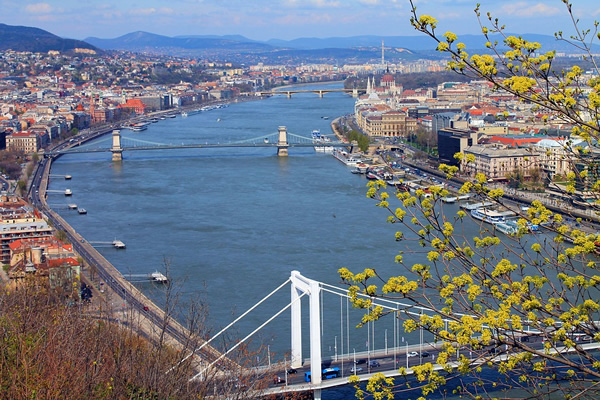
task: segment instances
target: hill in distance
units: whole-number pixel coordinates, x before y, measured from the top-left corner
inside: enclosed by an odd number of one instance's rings
[[[0,51],[8,50],[38,52],[47,52],[53,50],[64,52],[70,52],[77,48],[93,50],[97,52],[102,52],[94,46],[83,41],[72,39],[65,39],[44,30],[35,27],[13,26],[0,23]]]
[[[423,35],[407,36],[385,36],[367,35],[348,37],[310,38],[300,38],[292,40],[273,39],[266,41],[253,40],[241,35],[183,35],[170,37],[139,31],[111,39],[104,39],[93,37],[84,40],[104,50],[122,50],[186,56],[205,56],[217,58],[234,58],[257,61],[259,57],[264,61],[281,59],[316,62],[335,59],[340,62],[350,61],[363,62],[378,59],[383,40],[387,60],[392,61],[426,58],[439,58],[440,54],[435,51],[436,43],[430,38]],[[533,34],[520,35],[528,40],[539,42],[544,50],[556,50],[560,52],[572,53],[574,48],[564,41],[557,41],[554,36]],[[459,35],[459,41],[465,43],[468,51],[486,53],[490,51],[484,47],[485,39],[482,35]],[[491,39],[502,43],[502,36],[491,36]],[[593,50],[600,51],[600,46],[593,46]]]
[[[169,37],[141,31],[137,31],[112,39],[103,39],[95,37],[89,37],[84,40],[104,50],[150,51],[159,49],[162,54],[168,49],[175,50],[179,49],[184,50],[212,50],[219,49],[225,52],[229,52],[233,51],[251,53],[268,51],[274,49],[271,45],[264,43],[253,41],[242,36],[237,35],[223,36],[185,36]]]

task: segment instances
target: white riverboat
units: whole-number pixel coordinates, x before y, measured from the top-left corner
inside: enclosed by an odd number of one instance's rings
[[[458,199],[458,197],[452,196],[445,196],[447,197],[442,197],[441,200],[446,203],[455,203]]]
[[[518,224],[513,220],[506,220],[508,221],[501,222],[495,225],[496,230],[500,231],[506,235],[511,236],[517,234],[519,230]]]
[[[462,208],[470,211],[473,210],[480,208],[492,206],[494,203],[487,201],[480,201],[478,202],[469,202],[461,203],[460,206]]]
[[[320,130],[312,130],[312,136],[313,144],[315,144],[314,149],[316,152],[323,153],[331,154],[335,148],[328,144],[331,142],[330,138],[324,135],[321,135]]]
[[[168,278],[160,272],[156,271],[151,274],[150,277],[154,282],[159,283],[166,283],[168,282]]]
[[[501,212],[492,209],[482,208],[477,208],[472,210],[471,211],[471,216],[476,219],[492,224],[498,224],[506,221],[506,216]]]
[[[361,164],[364,160],[359,156],[355,156],[351,154],[349,154],[345,151],[336,149],[334,149],[331,154],[337,159],[342,162],[347,166],[356,167],[360,162]]]

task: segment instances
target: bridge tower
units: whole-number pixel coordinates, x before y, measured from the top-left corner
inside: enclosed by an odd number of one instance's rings
[[[353,90],[353,96],[354,98],[358,98],[359,94],[358,95],[358,90],[359,89],[355,88]]]
[[[279,126],[278,130],[279,132],[278,142],[277,147],[277,155],[280,157],[287,157],[288,155],[287,130],[285,126]]]
[[[321,290],[319,282],[307,278],[303,276],[297,271],[291,271],[291,299],[292,303],[291,310],[291,368],[297,368],[302,366],[302,339],[301,316],[301,303],[299,298],[303,293],[309,295],[309,310],[310,326],[309,330],[310,346],[311,384],[318,385],[322,382],[321,369],[321,363],[322,359],[321,350],[321,335],[320,292]],[[314,400],[321,400],[321,389],[314,389]]]
[[[320,98],[323,98],[324,96],[324,92],[321,90],[320,89],[318,93]]]
[[[112,135],[112,145],[111,149],[112,155],[112,161],[122,161],[122,152],[123,150],[121,146],[121,141],[120,130],[113,130]]]
[[[290,99],[292,98],[292,93],[291,91],[287,91],[287,98]]]

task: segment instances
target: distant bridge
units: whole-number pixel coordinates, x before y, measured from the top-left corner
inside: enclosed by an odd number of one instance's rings
[[[242,95],[253,96],[251,95],[258,96],[281,95],[285,95],[289,98],[291,98],[293,94],[306,93],[313,93],[318,94],[318,96],[322,98],[327,93],[341,92],[342,93],[348,93],[353,95],[353,97],[358,97],[359,93],[365,93],[367,89],[360,89],[356,88],[348,89],[342,88],[344,89],[307,89],[303,90],[299,89],[291,89],[265,91],[261,91],[242,93]]]
[[[228,148],[270,147],[277,149],[277,156],[288,156],[288,148],[293,147],[312,147],[316,146],[339,147],[347,147],[352,145],[339,141],[333,141],[315,144],[314,138],[297,135],[292,133],[288,133],[285,126],[280,126],[278,132],[258,137],[235,142],[223,143],[195,143],[169,144],[153,142],[130,137],[122,137],[120,130],[113,130],[111,137],[88,144],[72,143],[64,148],[46,153],[45,157],[55,157],[60,155],[69,154],[104,152],[112,152],[112,157],[113,161],[118,161],[122,160],[122,153],[126,151],[180,149]],[[111,141],[111,147],[103,146],[103,144]]]

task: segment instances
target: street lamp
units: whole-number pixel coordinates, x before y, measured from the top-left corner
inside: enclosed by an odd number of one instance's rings
[[[335,336],[334,341],[334,349],[335,353],[334,360],[337,361],[337,336]]]
[[[354,374],[356,374],[356,355],[355,348],[353,348],[353,362]]]
[[[408,345],[408,341],[406,341],[406,367],[408,370],[409,366],[409,362]]]
[[[387,331],[387,327],[385,330],[385,353],[387,356],[388,352],[388,346]]]
[[[270,349],[270,345],[267,345],[268,351],[268,365],[270,368],[271,364]]]

